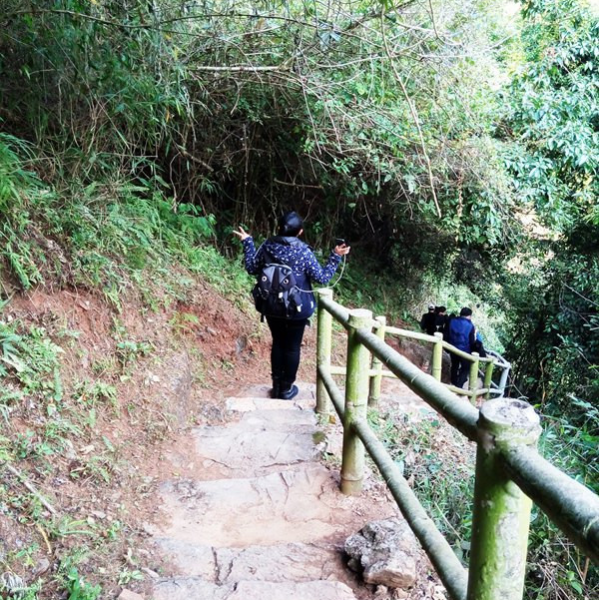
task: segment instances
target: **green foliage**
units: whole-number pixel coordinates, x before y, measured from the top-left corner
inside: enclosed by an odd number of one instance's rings
[[[390,247],[404,241],[394,233],[405,227],[423,227],[446,242],[501,246],[510,231],[504,227],[512,200],[500,167],[505,148],[490,136],[498,108],[488,74],[496,70],[500,51],[479,52],[505,34],[500,3],[444,1],[442,8],[420,0],[397,6],[388,2],[335,0],[330,7],[304,0],[281,3],[225,2],[206,6],[132,0],[126,4],[56,2],[53,11],[44,3],[32,0],[24,11],[7,12],[2,23],[11,36],[0,36],[0,57],[7,73],[0,88],[6,101],[9,123],[14,131],[25,131],[57,159],[60,179],[74,173],[84,186],[134,175],[143,182],[162,172],[177,197],[184,198],[189,211],[202,207],[202,213],[265,227],[282,205],[291,204],[322,216],[322,234],[329,239],[338,225],[375,246],[384,237]],[[98,280],[109,270],[102,253],[88,252],[80,267],[95,271]],[[136,264],[144,260],[130,249],[126,258]]]
[[[451,427],[442,423],[427,410],[420,414],[401,417],[392,414],[380,416],[373,412],[369,416],[369,422],[387,448],[403,475],[410,483],[426,511],[460,557],[466,562],[472,523],[472,501],[474,486],[474,451],[464,444],[460,434]]]
[[[122,367],[124,368],[139,357],[147,356],[152,351],[152,345],[147,342],[137,342],[128,340],[117,343],[116,355]]]
[[[36,245],[31,243],[32,232],[30,228],[29,212],[32,200],[39,197],[42,190],[37,176],[26,168],[21,156],[31,157],[31,149],[25,142],[5,133],[0,133],[0,242],[0,256],[4,258],[22,285],[26,289],[41,281],[42,277],[36,261],[41,254]]]
[[[59,575],[64,583],[65,592],[68,594],[68,600],[95,600],[100,597],[102,590],[100,585],[92,585],[86,582],[84,578],[80,576],[77,568],[78,556],[74,555],[68,557],[61,565]]]
[[[599,73],[597,69],[599,21],[582,1],[572,0],[549,1],[533,0],[524,3],[522,41],[523,61],[510,90],[509,132],[516,143],[507,164],[517,189],[533,217],[526,226],[528,238],[518,249],[503,278],[503,292],[510,314],[508,351],[513,363],[517,388],[536,402],[549,421],[541,443],[550,461],[598,492],[599,475],[596,469],[597,414],[599,346],[598,325],[599,231],[595,217],[599,163],[597,122]],[[531,534],[532,560],[529,597],[554,599],[592,597],[598,589],[597,574],[541,513],[535,510]]]
[[[20,390],[4,396],[4,401],[19,398],[22,394],[34,396],[47,404],[48,411],[52,411],[54,404],[62,400],[62,390],[59,373],[59,355],[63,352],[61,348],[50,340],[43,328],[33,327],[25,329],[21,323],[15,320],[10,323],[0,321],[0,345],[2,349],[0,368],[0,377],[13,386],[18,385]]]
[[[511,347],[522,389],[527,394],[540,399],[552,414],[569,409],[568,394],[593,401],[599,389],[599,378],[595,366],[599,360],[599,341],[597,335],[597,308],[599,304],[599,289],[596,284],[599,274],[598,247],[599,229],[594,219],[599,177],[599,134],[596,121],[599,108],[596,91],[599,81],[597,58],[599,54],[599,21],[581,1],[563,0],[559,2],[526,2],[523,41],[526,62],[513,87],[511,125],[521,142],[518,156],[510,163],[517,187],[538,213],[542,223],[550,226],[558,235],[546,229],[534,235],[531,241],[521,249],[518,266],[507,276],[505,289],[512,306],[514,335]]]
[[[11,191],[3,196],[5,210],[0,219],[0,228],[4,226],[6,243],[0,252],[7,267],[25,289],[44,281],[43,270],[46,278],[55,277],[65,282],[103,289],[108,299],[118,306],[120,289],[124,286],[125,273],[133,274],[146,268],[158,268],[162,263],[179,260],[186,266],[196,266],[198,244],[213,235],[214,217],[201,215],[196,206],[170,203],[161,193],[159,179],[145,180],[136,185],[115,181],[104,184],[94,183],[82,188],[74,185],[60,196],[44,185],[34,174],[23,170],[28,159],[20,157],[6,146],[2,146],[4,140],[0,137],[0,151],[3,147],[7,156],[6,187]],[[24,145],[11,138],[10,143],[23,151]]]
[[[528,597],[553,599],[594,597],[599,591],[599,572],[564,536],[537,507],[533,507],[529,548],[530,564]],[[559,468],[599,494],[599,410],[589,403],[570,397],[569,417],[551,417],[545,421],[539,448]]]
[[[67,592],[69,592],[68,600],[95,600],[100,597],[101,591],[102,591],[100,585],[93,586],[85,582],[83,578],[80,577],[76,569],[72,569],[67,576],[68,581]]]
[[[597,118],[599,107],[596,90],[599,83],[599,21],[582,1],[576,0],[560,0],[556,2],[538,0],[527,2],[524,10],[525,24],[522,36],[525,58],[525,62],[514,80],[510,95],[512,110],[509,120],[513,135],[517,136],[519,141],[508,164],[514,175],[518,193],[523,199],[531,201],[552,226],[560,230],[568,230],[595,205],[595,199],[599,191],[599,134]]]
[[[30,585],[26,585],[18,575],[9,572],[4,574],[0,583],[0,592],[5,592],[8,594],[6,598],[18,598],[21,600],[40,600],[38,595],[41,590],[41,584],[37,583]]]
[[[102,381],[97,381],[92,383],[87,381],[79,384],[75,390],[75,397],[77,401],[90,405],[92,407],[99,403],[107,402],[116,408],[117,404],[117,389],[112,385]]]

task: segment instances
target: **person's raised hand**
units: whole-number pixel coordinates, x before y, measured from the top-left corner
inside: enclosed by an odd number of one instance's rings
[[[252,236],[244,230],[242,226],[239,226],[238,230],[234,230],[233,233],[236,236],[242,241]]]
[[[350,253],[351,247],[346,245],[345,243],[334,247],[334,252],[339,256],[344,256]]]

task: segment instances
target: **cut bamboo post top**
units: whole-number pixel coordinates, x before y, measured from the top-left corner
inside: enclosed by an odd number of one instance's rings
[[[478,421],[479,429],[491,435],[492,439],[484,440],[495,446],[534,445],[541,432],[539,416],[531,405],[526,402],[520,400],[501,398],[497,398],[483,403]]]
[[[349,312],[350,320],[354,326],[361,327],[365,327],[371,325],[370,321],[372,321],[373,316],[373,312],[369,310],[365,309],[354,309]]]

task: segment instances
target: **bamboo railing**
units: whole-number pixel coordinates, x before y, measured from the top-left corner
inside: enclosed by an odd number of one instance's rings
[[[360,494],[363,482],[366,450],[384,478],[403,515],[423,547],[453,600],[521,600],[523,595],[529,522],[532,502],[536,503],[548,516],[590,559],[599,564],[599,497],[557,469],[537,453],[536,446],[540,432],[539,417],[528,403],[513,399],[497,398],[489,400],[478,410],[440,382],[440,372],[434,356],[443,350],[440,340],[433,349],[433,376],[426,374],[385,343],[385,321],[380,317],[374,320],[371,312],[363,309],[349,311],[332,300],[332,290],[318,291],[317,413],[328,414],[333,406],[343,423],[344,431],[340,489],[347,494]],[[384,366],[469,439],[477,443],[473,520],[469,570],[464,568],[443,536],[428,516],[393,460],[367,423],[366,410],[380,394],[380,379]],[[347,366],[343,369],[331,367],[332,331],[333,319],[342,324],[348,331]],[[334,379],[334,374],[345,374],[345,394],[341,392]]]
[[[471,363],[467,389],[463,389],[447,384],[448,388],[456,394],[467,396],[474,405],[478,397],[488,399],[492,396],[503,396],[506,387],[511,366],[500,354],[491,351],[487,352],[488,356],[483,358],[476,352],[469,354],[458,349],[444,340],[441,333],[430,335],[410,330],[387,326],[385,317],[376,317],[372,326],[374,331],[378,337],[384,340],[387,335],[424,342],[432,345],[431,375],[437,380],[441,382],[443,354],[444,349],[450,354],[458,356]],[[374,355],[372,359],[373,378],[370,386],[369,405],[375,405],[380,395],[381,382],[383,377],[395,377],[394,372],[382,369],[382,364]],[[336,305],[332,314],[338,322],[347,329],[349,325],[349,312],[340,305]],[[338,375],[345,374],[345,366],[331,366],[331,372]],[[492,382],[495,369],[499,372],[499,379],[497,383]],[[483,382],[482,387],[478,386],[480,376]]]

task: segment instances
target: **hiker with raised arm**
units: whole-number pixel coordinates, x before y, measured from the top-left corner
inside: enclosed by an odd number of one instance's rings
[[[322,267],[310,247],[298,238],[303,234],[303,220],[295,211],[284,213],[278,222],[278,234],[266,241],[256,250],[252,236],[241,227],[233,233],[243,242],[244,264],[247,273],[259,276],[253,294],[256,308],[266,320],[272,335],[271,364],[272,386],[271,397],[287,400],[294,398],[298,393],[298,387],[294,385],[300,361],[300,350],[305,328],[317,305],[312,290],[312,281],[324,285],[330,281],[341,261],[350,251],[350,247],[343,243],[338,245],[331,251],[326,265]]]

